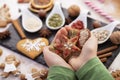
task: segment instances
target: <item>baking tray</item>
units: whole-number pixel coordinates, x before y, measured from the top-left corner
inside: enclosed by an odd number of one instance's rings
[[[25,55],[19,52],[16,48],[16,46],[17,42],[21,40],[21,38],[18,33],[13,26],[14,25],[11,25],[8,30],[9,30],[11,34],[10,37],[7,38],[3,40],[0,40],[0,45],[4,46],[5,47],[18,53],[19,54],[23,55],[24,57]],[[112,56],[109,57],[107,61],[107,62],[104,63],[104,65],[108,68],[112,62],[119,52],[120,50],[120,46],[117,50],[113,51],[113,52]],[[39,34],[39,32],[33,33],[26,32],[23,28],[23,31],[27,37],[27,38],[32,39],[40,37]],[[40,54],[39,56],[34,59],[34,61],[47,66],[44,60],[43,55],[44,54]],[[100,50],[108,47],[113,45],[115,45],[111,43],[109,39],[108,41],[103,44],[102,44],[98,46],[98,50]],[[87,20],[88,29],[92,30],[93,28],[92,24],[94,20],[94,19],[88,17]],[[48,38],[49,42],[51,42],[55,35],[57,31],[58,30],[53,30],[52,33],[53,34],[49,37]],[[66,18],[70,18],[68,15],[66,10],[64,8],[63,11]],[[42,28],[45,28],[46,27],[44,18],[43,20],[43,24],[44,24]],[[21,20],[22,20],[20,16],[19,21],[19,22],[22,27]],[[101,22],[103,26],[107,24]],[[73,18],[72,20],[74,20]]]

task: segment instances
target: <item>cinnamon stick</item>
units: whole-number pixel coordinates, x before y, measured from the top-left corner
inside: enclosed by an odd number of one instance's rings
[[[12,22],[15,28],[18,32],[22,39],[25,39],[26,37],[26,36],[22,30],[21,26],[18,21],[19,20],[12,20]]]
[[[103,58],[99,60],[101,60],[101,62],[106,62],[107,60],[107,58]]]
[[[97,52],[97,55],[103,54],[114,50],[118,48],[118,46],[116,45],[114,46],[112,46],[104,49]]]
[[[103,58],[108,57],[112,55],[112,52],[108,52],[110,53],[106,53],[98,56],[99,58]]]

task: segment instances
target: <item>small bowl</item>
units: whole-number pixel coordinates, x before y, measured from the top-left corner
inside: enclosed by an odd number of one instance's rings
[[[55,2],[54,6],[52,10],[48,16],[46,20],[46,24],[49,29],[55,30],[59,29],[64,26],[65,22],[65,18],[63,13],[59,2]],[[49,19],[55,14],[61,15],[60,16],[62,19],[62,24],[60,26],[54,27],[49,25]]]
[[[28,32],[34,33],[35,32],[39,31],[42,27],[43,23],[42,23],[41,19],[40,19],[29,11],[28,10],[24,10],[22,13],[22,24],[24,29]],[[35,21],[36,19],[36,23],[35,25]],[[33,26],[34,23],[35,26]],[[33,21],[33,19],[34,19],[34,20]]]
[[[91,31],[95,36],[97,32],[102,31],[104,31],[108,33],[104,39],[105,40],[99,41],[98,39],[98,44],[101,44],[107,41],[112,33],[115,27],[119,24],[120,24],[120,22],[119,21],[116,21],[112,22],[109,24],[105,26],[91,30],[93,31]],[[104,35],[105,37],[105,34]],[[96,36],[96,37],[97,37],[98,36]]]

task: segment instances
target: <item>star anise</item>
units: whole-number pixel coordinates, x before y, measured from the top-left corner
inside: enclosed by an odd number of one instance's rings
[[[39,33],[41,37],[47,37],[51,35],[52,33],[49,29],[45,28],[44,28],[40,30]]]
[[[0,32],[0,39],[4,39],[8,37],[10,34],[10,32],[8,31],[4,31],[6,32]]]
[[[60,55],[61,57],[67,61],[69,60],[69,58],[71,58],[72,56],[77,54],[78,55],[80,53],[80,48],[77,47],[76,44],[78,40],[78,36],[76,36],[70,39],[65,36],[63,36],[63,38],[61,39],[61,43],[60,44],[57,44],[57,43],[54,44],[54,47],[59,52],[57,54]],[[59,53],[60,52],[60,53]]]

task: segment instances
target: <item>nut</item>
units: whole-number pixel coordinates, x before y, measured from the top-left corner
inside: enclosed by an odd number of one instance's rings
[[[77,17],[79,15],[80,11],[80,10],[79,6],[75,5],[71,5],[68,9],[68,12],[69,16],[73,17]]]

